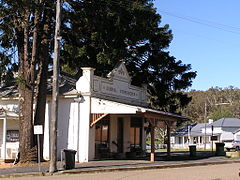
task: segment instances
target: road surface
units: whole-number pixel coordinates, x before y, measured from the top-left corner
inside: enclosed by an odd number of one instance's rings
[[[156,179],[163,180],[240,180],[239,173],[240,163],[235,163],[231,164],[211,165],[206,166],[202,166],[186,167],[180,168],[158,169],[149,170],[133,171],[115,172],[99,173],[85,174],[63,175],[59,175],[40,177],[26,177],[14,178],[14,180],[146,180]]]

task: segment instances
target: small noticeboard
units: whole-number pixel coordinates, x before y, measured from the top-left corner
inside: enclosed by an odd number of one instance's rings
[[[34,128],[34,133],[35,135],[39,134],[43,134],[43,126],[41,125],[35,125]]]
[[[211,136],[211,141],[217,141],[218,139],[218,137],[216,136]]]

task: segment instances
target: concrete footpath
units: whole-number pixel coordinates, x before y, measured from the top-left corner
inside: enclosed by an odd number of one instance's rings
[[[223,156],[212,156],[212,152],[208,152],[197,152],[196,157],[190,157],[188,152],[177,152],[171,153],[171,158],[167,158],[166,153],[156,153],[156,162],[151,162],[147,159],[150,157],[146,157],[146,159],[138,160],[110,160],[92,161],[85,163],[76,163],[75,169],[58,171],[56,175],[64,174],[87,173],[96,173],[105,172],[122,171],[141,170],[154,169],[177,168],[196,166],[201,166],[218,164],[222,164],[239,163],[240,159],[233,159],[227,158]],[[36,165],[23,166],[19,166],[10,168],[0,169],[0,178],[28,176],[40,176],[49,175],[48,172],[49,167],[45,162],[40,168]],[[58,163],[59,170],[62,164]]]

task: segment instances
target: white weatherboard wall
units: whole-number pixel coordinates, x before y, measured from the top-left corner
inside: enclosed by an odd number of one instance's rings
[[[84,96],[84,104],[83,102],[80,106],[80,122],[79,139],[79,162],[88,162],[89,158],[89,135],[90,121],[91,97],[89,96]]]
[[[222,128],[220,127],[213,127],[213,131],[212,132],[212,128],[211,127],[207,127],[206,129],[206,133],[209,134],[211,134],[213,132],[213,134],[222,133]],[[202,128],[201,131],[204,135],[205,132],[205,128]]]
[[[78,108],[77,103],[74,102],[73,99],[62,98],[60,99],[59,100],[58,120],[58,128],[57,132],[58,140],[58,159],[60,158],[61,154],[61,150],[66,149],[70,149],[77,150],[77,143],[78,125],[77,127],[78,121]]]
[[[234,140],[234,136],[232,132],[229,132],[223,131],[221,135],[220,136],[220,141],[227,141]]]
[[[0,119],[0,148],[1,146],[0,153],[0,157],[3,158],[4,158],[4,154],[3,151],[4,147],[3,140],[3,127],[4,119]]]
[[[50,151],[49,147],[50,149],[49,142],[49,127],[50,123],[51,111],[51,106],[49,102],[46,103],[45,114],[45,118],[44,133],[44,138],[43,147],[44,145],[43,152],[43,157],[45,160],[49,160]]]
[[[3,121],[5,120],[1,119],[0,120],[0,146],[2,146],[3,140],[3,132],[2,134],[3,130]]]
[[[240,141],[240,131],[236,131],[238,132],[234,133],[234,140],[236,140]]]
[[[94,132],[91,131],[93,130],[90,131],[90,123],[91,105],[91,95],[93,84],[94,69],[92,68],[82,68],[83,72],[83,74],[78,81],[77,80],[76,87],[77,91],[81,92],[82,96],[82,100],[80,104],[80,109],[79,130],[79,134],[78,138],[79,144],[79,151],[78,158],[79,162],[88,162],[89,159],[93,159],[94,157],[94,152],[95,146],[93,149],[93,145],[95,141],[95,136]],[[91,151],[89,151],[90,149],[90,145],[91,147]],[[91,132],[91,136],[90,138],[90,133]]]
[[[78,150],[79,143],[78,145],[79,128],[79,103],[77,102],[72,102],[70,105],[70,115],[69,119],[68,134],[68,144],[67,148],[69,149],[76,150],[78,155],[79,154],[79,148]],[[78,161],[78,157],[79,156],[76,156],[76,161]]]
[[[66,149],[72,149],[77,151],[77,147],[78,128],[77,124],[78,122],[78,107],[77,103],[74,102],[73,99],[59,98],[58,113],[57,137],[57,155],[59,160],[60,160],[61,154],[61,150]],[[46,105],[45,121],[44,134],[44,149],[43,153],[44,159],[49,159],[50,146],[50,140],[49,133],[50,129],[51,111],[51,101],[48,101]]]

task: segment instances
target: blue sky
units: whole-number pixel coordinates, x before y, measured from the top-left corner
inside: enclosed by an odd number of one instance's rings
[[[170,54],[187,64],[192,64],[192,71],[197,71],[198,76],[194,79],[192,87],[188,90],[194,89],[199,90],[206,90],[212,87],[218,86],[224,88],[231,85],[240,88],[240,0],[197,0],[155,0],[155,6],[162,17],[162,21],[161,25],[169,24],[174,36],[174,38],[169,48]]]

